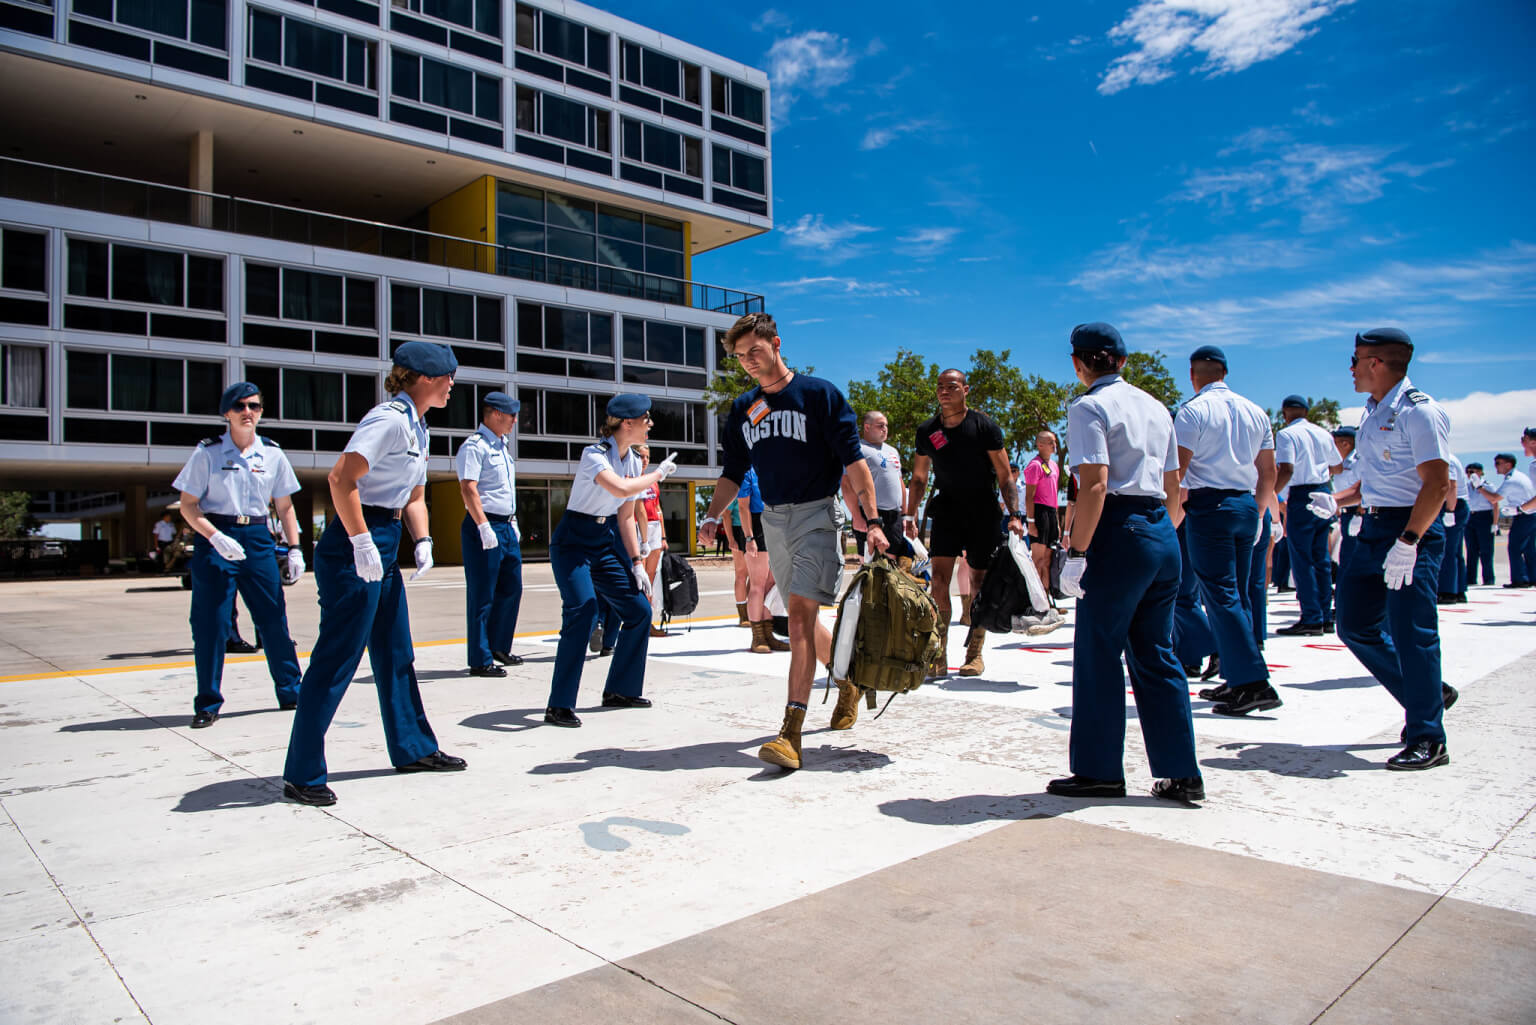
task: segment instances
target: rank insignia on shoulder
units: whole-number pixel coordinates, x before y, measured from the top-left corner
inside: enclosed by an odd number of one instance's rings
[[[1413,405],[1418,405],[1430,401],[1430,396],[1423,392],[1415,388],[1410,388],[1403,393],[1405,399]]]
[[[198,447],[203,448],[216,446],[220,444],[221,439],[217,437],[207,438],[200,441]]]
[[[265,436],[258,436],[263,445],[276,448],[282,447],[272,439]]]
[[[387,403],[390,408],[398,412],[405,413],[409,413],[409,408],[406,402],[400,399],[395,399]]]

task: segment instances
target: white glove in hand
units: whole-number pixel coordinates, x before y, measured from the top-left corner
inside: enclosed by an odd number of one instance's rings
[[[354,549],[354,562],[358,577],[365,582],[377,582],[382,580],[383,568],[381,555],[369,533],[365,531],[358,535],[350,535],[349,539]]]
[[[417,540],[414,548],[416,570],[409,579],[413,581],[425,575],[434,565],[433,556],[433,540],[429,537]]]
[[[1470,487],[1474,489],[1481,489],[1484,485],[1484,481],[1481,475],[1475,473],[1468,475],[1467,481]]]
[[[660,480],[664,480],[671,476],[677,470],[676,459],[676,453],[671,453],[663,462],[659,464],[658,469],[661,474]]]
[[[1338,505],[1332,493],[1318,491],[1311,494],[1308,501],[1308,507],[1310,512],[1319,518],[1328,519],[1338,514]]]
[[[304,572],[306,567],[302,551],[297,547],[290,547],[287,554],[287,568],[290,581],[296,581]]]
[[[1086,569],[1086,557],[1069,557],[1066,562],[1061,575],[1060,588],[1063,593],[1072,597],[1083,597],[1084,593],[1081,581]]]
[[[246,557],[243,549],[237,541],[217,529],[209,538],[210,543],[222,558],[231,562],[243,561]]]
[[[1412,581],[1417,555],[1417,547],[1398,539],[1388,553],[1384,562],[1383,576],[1387,587],[1392,590],[1398,590]]]
[[[482,549],[487,550],[493,549],[498,547],[499,543],[492,525],[488,522],[476,524]]]
[[[1444,527],[1454,527],[1455,523],[1455,515],[1454,511],[1446,511],[1443,515],[1442,520]]]
[[[1347,531],[1348,536],[1355,537],[1360,534],[1363,524],[1363,516],[1356,514],[1350,521]]]
[[[652,595],[652,587],[650,579],[646,573],[642,563],[632,563],[632,572],[640,591],[648,598]]]

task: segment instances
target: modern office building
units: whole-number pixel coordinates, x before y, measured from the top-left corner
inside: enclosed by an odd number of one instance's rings
[[[37,507],[53,517],[80,516],[120,553],[138,549],[193,444],[222,430],[215,403],[226,383],[246,378],[261,386],[267,406],[261,432],[282,444],[301,477],[301,524],[327,516],[324,477],[360,415],[380,399],[392,349],[418,337],[451,344],[460,363],[451,407],[433,415],[429,497],[440,558],[454,557],[461,511],[451,456],[477,423],[479,395],[502,388],[522,400],[517,442],[520,520],[529,556],[543,553],[582,447],[594,440],[609,395],[641,389],[654,397],[653,446],[680,456],[665,502],[672,538],[688,536],[693,484],[716,476],[716,423],[701,399],[719,352],[715,336],[741,314],[762,309],[762,296],[694,281],[695,256],[772,228],[767,77],[760,71],[582,4],[543,0],[0,0],[0,400],[0,488],[53,493]]]

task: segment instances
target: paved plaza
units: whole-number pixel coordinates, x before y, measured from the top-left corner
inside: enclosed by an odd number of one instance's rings
[[[1067,771],[1072,632],[991,638],[985,675],[938,681],[835,734],[819,689],[807,719],[804,770],[787,774],[754,758],[780,721],[788,656],[747,654],[720,568],[701,571],[702,615],[650,648],[646,710],[598,709],[606,660],[588,660],[576,731],[542,726],[559,607],[546,567],[530,567],[525,663],[502,681],[464,675],[461,575],[447,567],[409,588],[424,701],[444,750],[469,759],[465,774],[400,776],[389,768],[366,661],[328,736],[333,808],[285,804],[279,791],[290,714],[277,711],[261,658],[232,658],[225,675],[226,713],[210,730],[187,730],[193,689],[183,594],[119,580],[0,583],[0,1022],[242,1023],[917,1022],[1525,1023],[1536,1017],[1536,591],[1473,588],[1469,605],[1442,608],[1446,680],[1463,691],[1447,718],[1451,765],[1417,775],[1382,771],[1402,722],[1397,706],[1334,638],[1271,638],[1266,653],[1285,707],[1234,721],[1194,704],[1208,799],[1198,810],[1153,800],[1134,710],[1127,710],[1127,799],[1084,803],[1045,795],[1045,781]],[[287,592],[301,653],[314,643],[312,579]],[[1271,594],[1271,627],[1295,620],[1295,602]]]

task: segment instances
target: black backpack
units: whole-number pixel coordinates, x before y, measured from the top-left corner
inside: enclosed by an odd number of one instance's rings
[[[663,589],[663,624],[676,616],[689,616],[696,610],[699,600],[699,594],[696,573],[686,559],[673,553],[664,553],[660,568],[661,585]]]
[[[1035,609],[1026,581],[1006,543],[998,547],[991,560],[980,591],[973,600],[970,611],[971,623],[993,633],[1008,633],[1013,631],[1013,617],[1038,615],[1045,610]]]

